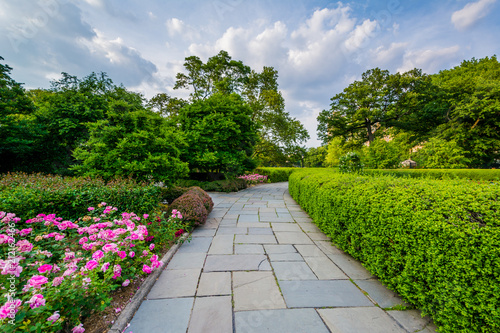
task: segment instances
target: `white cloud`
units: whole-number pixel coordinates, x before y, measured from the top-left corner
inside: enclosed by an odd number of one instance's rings
[[[192,27],[181,20],[177,18],[173,18],[166,21],[166,26],[170,37],[173,37],[177,35],[187,39],[192,40],[200,37],[199,33]]]
[[[382,46],[370,51],[375,66],[380,66],[389,64],[397,59],[401,59],[409,43],[403,42],[392,42],[389,47],[385,48]]]
[[[469,27],[488,14],[490,8],[497,0],[478,0],[480,1],[468,3],[465,7],[460,10],[454,12],[451,17],[451,20],[457,30],[464,30]]]
[[[347,51],[350,52],[356,51],[357,49],[361,48],[366,41],[373,36],[374,32],[377,27],[377,21],[365,20],[362,24],[357,26],[350,34],[350,37],[346,40],[344,44]]]
[[[414,68],[418,68],[422,69],[425,73],[434,73],[439,70],[443,69],[443,65],[455,59],[460,48],[458,45],[448,47],[435,50],[429,49],[425,49],[413,51],[407,51],[404,56],[402,66],[397,70],[400,72],[404,72],[410,70]]]

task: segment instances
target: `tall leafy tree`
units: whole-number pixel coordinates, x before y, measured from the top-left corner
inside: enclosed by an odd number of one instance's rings
[[[196,56],[187,57],[184,66],[187,72],[177,74],[175,89],[186,88],[191,90],[191,100],[194,101],[207,98],[215,93],[227,95],[233,93],[239,94],[250,107],[252,111],[251,119],[255,122],[259,130],[259,139],[255,148],[254,157],[258,158],[262,164],[282,165],[293,156],[299,156],[298,152],[304,150],[301,145],[309,138],[308,133],[300,122],[288,114],[285,110],[285,103],[277,84],[278,73],[273,67],[264,67],[262,72],[257,72],[251,69],[240,61],[232,60],[226,51],[220,51],[217,55],[212,57],[205,63]]]
[[[336,137],[342,137],[348,147],[360,147],[366,142],[373,142],[377,136],[382,136],[387,128],[408,126],[408,120],[413,115],[419,112],[421,103],[421,92],[427,79],[420,70],[416,69],[403,73],[390,74],[389,71],[377,68],[366,71],[362,75],[362,79],[351,84],[341,93],[333,96],[330,110],[323,110],[318,117],[318,135],[325,143]]]
[[[445,122],[436,129],[435,135],[442,139],[455,141],[457,145],[463,149],[465,156],[469,161],[469,166],[478,167],[485,167],[498,166],[500,158],[500,64],[495,56],[488,58],[467,60],[462,62],[461,65],[449,70],[444,70],[433,76],[433,82],[440,89],[441,93],[433,102],[442,108]]]
[[[35,149],[38,138],[43,134],[43,128],[36,123],[36,119],[34,115],[35,106],[27,95],[22,85],[10,77],[12,68],[6,64],[0,64],[0,172],[10,171],[14,170],[29,171],[30,164],[27,158]],[[0,60],[5,60],[1,56]]]
[[[253,152],[253,148],[257,139],[257,134],[255,126],[251,119],[252,111],[239,95],[235,94],[226,95],[221,93],[216,93],[204,100],[197,100],[181,109],[177,121],[181,130],[187,133],[186,140],[188,145],[183,155],[183,160],[187,161],[191,171],[210,173],[222,173],[232,175],[240,174],[244,171],[253,169],[255,164],[251,157]]]

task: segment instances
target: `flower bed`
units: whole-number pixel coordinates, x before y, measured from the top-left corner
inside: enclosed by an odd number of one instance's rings
[[[103,310],[110,304],[112,291],[150,273],[161,265],[158,256],[162,248],[190,227],[184,220],[180,212],[174,211],[170,217],[160,213],[150,217],[146,214],[139,216],[133,213],[124,212],[120,214],[117,208],[103,202],[96,207],[89,207],[86,215],[75,221],[65,220],[53,214],[49,215],[41,214],[24,222],[11,213],[0,212],[0,221],[3,226],[0,231],[0,283],[7,300],[0,305],[0,323],[3,332],[27,331],[25,332],[56,332],[64,330],[80,333],[84,331],[82,320],[90,314],[93,309]]]
[[[268,176],[264,175],[261,175],[257,173],[253,174],[251,174],[239,176],[238,178],[241,179],[245,180],[248,185],[255,185],[261,183],[267,183],[268,181]]]

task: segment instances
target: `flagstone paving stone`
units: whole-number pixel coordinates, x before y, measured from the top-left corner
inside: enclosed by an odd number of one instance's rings
[[[420,318],[420,311],[384,311],[389,307],[403,303],[401,298],[378,282],[360,263],[336,247],[319,229],[312,220],[289,195],[286,183],[258,185],[236,193],[210,193],[214,202],[214,208],[205,224],[198,227],[193,231],[191,241],[184,243],[166,266],[132,320],[127,333],[173,332],[192,333],[198,332],[215,333],[277,332],[290,333],[301,332],[314,333],[341,332],[409,332],[434,333],[436,329],[430,318]]]

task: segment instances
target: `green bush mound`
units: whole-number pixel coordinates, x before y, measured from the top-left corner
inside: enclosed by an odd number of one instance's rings
[[[236,192],[243,189],[247,188],[247,185],[244,179],[235,179],[231,179],[214,181],[208,182],[210,181],[188,180],[178,180],[176,183],[177,186],[184,187],[190,187],[195,186],[199,187],[205,191],[224,192]]]
[[[158,203],[163,202],[162,191],[160,187],[138,182],[128,179],[123,179],[106,182],[100,179],[66,177],[40,174],[9,173],[0,176],[0,211],[15,212],[17,216],[23,219],[32,218],[41,213],[48,214],[54,213],[58,216],[63,216],[68,219],[77,219],[84,210],[98,202],[106,202],[111,203],[122,211],[134,212],[138,214],[149,213],[158,207]]]
[[[255,173],[257,173],[261,175],[266,175],[271,183],[280,182],[284,182],[288,181],[290,175],[294,172],[298,170],[303,170],[302,168],[284,167],[259,167],[255,169]]]
[[[183,219],[195,227],[205,223],[207,218],[213,207],[213,202],[209,195],[199,187],[191,187],[189,190],[171,203],[168,208],[168,214],[171,215],[173,210],[181,212]]]
[[[500,181],[500,169],[369,169],[365,169],[365,173],[369,175],[393,175],[397,177],[425,178],[444,179],[462,178],[481,181]]]
[[[386,176],[373,177],[338,173],[320,169],[296,172],[291,175],[289,185],[290,194],[311,216],[317,225],[342,249],[362,262],[366,268],[392,290],[433,318],[440,332],[500,332],[500,186],[498,182],[479,183],[475,181],[460,179],[445,180],[402,178]]]

